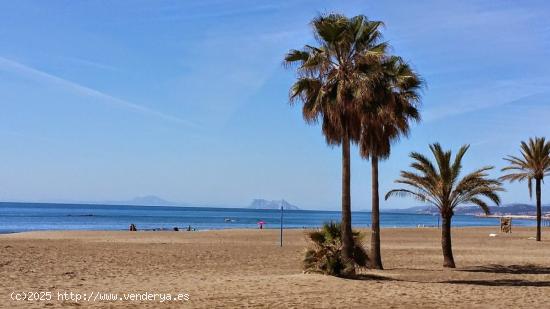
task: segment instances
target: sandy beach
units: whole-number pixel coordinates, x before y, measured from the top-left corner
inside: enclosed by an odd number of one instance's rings
[[[301,262],[306,242],[303,230],[286,230],[283,249],[278,246],[279,230],[231,230],[200,232],[79,232],[75,231],[39,232],[0,235],[0,308],[45,308],[72,307],[119,308],[217,308],[222,307],[297,308],[374,307],[395,308],[452,308],[540,307],[547,305],[550,292],[550,255],[549,234],[543,234],[543,242],[539,243],[527,239],[535,234],[533,228],[515,228],[513,234],[488,237],[489,233],[496,232],[497,228],[454,228],[453,240],[457,270],[442,269],[439,230],[432,228],[412,229],[384,229],[382,233],[382,249],[386,271],[365,271],[362,280],[349,280],[326,276],[302,273]],[[79,301],[59,300],[57,292],[70,292],[90,295],[100,293],[136,294],[155,293],[187,294],[189,299],[162,303],[158,300]],[[12,292],[52,292],[52,299],[39,301],[11,301]]]

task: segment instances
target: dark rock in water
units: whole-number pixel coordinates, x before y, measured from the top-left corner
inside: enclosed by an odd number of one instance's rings
[[[179,231],[179,228],[178,227],[174,227],[173,230],[175,231]]]

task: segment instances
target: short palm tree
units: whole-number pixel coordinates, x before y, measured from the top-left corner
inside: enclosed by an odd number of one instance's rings
[[[438,208],[442,219],[442,248],[444,259],[443,267],[455,268],[451,239],[451,220],[455,209],[458,205],[471,203],[477,205],[486,213],[490,212],[488,205],[482,198],[486,198],[500,206],[500,199],[497,192],[503,191],[501,184],[497,179],[488,179],[488,171],[494,168],[490,166],[481,168],[459,179],[462,167],[461,162],[470,145],[465,145],[461,147],[451,163],[452,151],[444,151],[438,142],[429,146],[436,161],[435,165],[426,157],[419,153],[414,152],[409,155],[415,161],[410,165],[416,172],[401,171],[401,178],[394,182],[407,185],[408,189],[396,189],[389,191],[386,195],[386,199],[394,195],[403,196],[410,196],[422,202],[426,202]]]
[[[342,145],[342,241],[344,260],[350,261],[348,271],[350,275],[355,272],[353,264],[353,240],[351,224],[350,163],[350,143],[358,141],[361,124],[359,108],[369,103],[372,65],[373,60],[385,53],[386,44],[381,42],[381,22],[371,21],[361,15],[350,18],[337,14],[320,15],[312,21],[313,30],[318,46],[305,45],[301,50],[292,50],[285,56],[285,66],[297,65],[297,79],[290,91],[291,104],[300,100],[303,104],[302,113],[306,122],[312,124],[321,123],[323,133],[329,145]]]
[[[522,158],[511,156],[503,159],[511,163],[501,171],[510,171],[510,174],[504,175],[499,179],[510,181],[510,182],[527,180],[530,197],[532,197],[532,183],[535,179],[536,204],[537,218],[537,225],[536,240],[541,242],[541,218],[542,214],[541,197],[541,184],[545,176],[550,175],[550,142],[546,141],[544,137],[537,137],[534,139],[530,138],[528,143],[521,141],[521,150]]]
[[[307,235],[313,244],[306,250],[304,261],[304,271],[310,273],[320,273],[337,276],[343,275],[346,265],[342,258],[341,249],[342,251],[341,240],[341,223],[329,222],[331,223],[325,223],[321,229],[308,232]],[[355,266],[362,267],[367,266],[368,260],[366,251],[362,245],[363,235],[356,231],[352,232],[354,243],[354,254],[353,261]]]
[[[391,144],[403,136],[407,136],[410,130],[410,121],[420,121],[420,115],[417,108],[420,98],[419,91],[423,84],[418,74],[411,69],[401,58],[394,56],[383,58],[380,64],[379,71],[379,76],[374,84],[372,100],[376,101],[373,105],[379,108],[366,110],[362,118],[362,128],[360,142],[360,150],[362,157],[371,160],[372,185],[371,240],[370,264],[372,268],[383,269],[380,246],[379,192],[378,175],[378,162],[389,157],[391,150]]]

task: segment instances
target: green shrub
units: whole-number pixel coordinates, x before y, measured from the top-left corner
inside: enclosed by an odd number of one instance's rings
[[[366,267],[368,264],[368,256],[366,250],[362,244],[363,235],[357,231],[353,231],[354,249],[354,255],[351,261],[344,261],[342,256],[341,227],[341,223],[330,222],[324,224],[321,229],[307,232],[307,236],[311,242],[311,246],[306,250],[305,257],[303,262],[304,266],[304,271],[308,273],[321,273],[329,275],[338,276],[343,275],[346,268],[351,262],[357,267]]]

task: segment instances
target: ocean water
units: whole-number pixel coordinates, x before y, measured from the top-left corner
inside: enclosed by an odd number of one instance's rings
[[[15,203],[0,203],[0,233],[6,233],[36,230],[127,230],[132,223],[136,225],[138,230],[147,229],[172,229],[176,227],[184,229],[190,226],[197,230],[245,228],[256,228],[259,221],[265,221],[264,228],[279,228],[281,214],[279,210],[264,210],[229,208],[187,207],[141,206],[63,204]],[[340,220],[340,212],[335,211],[288,210],[283,213],[283,228],[311,228],[321,226],[324,222]],[[438,216],[419,214],[409,214],[381,213],[381,227],[399,227],[438,226]],[[452,222],[453,226],[499,226],[499,221],[495,218],[481,218],[473,216],[455,215]],[[369,227],[370,223],[370,212],[353,212],[353,227]],[[513,225],[534,225],[534,221],[514,219]]]

